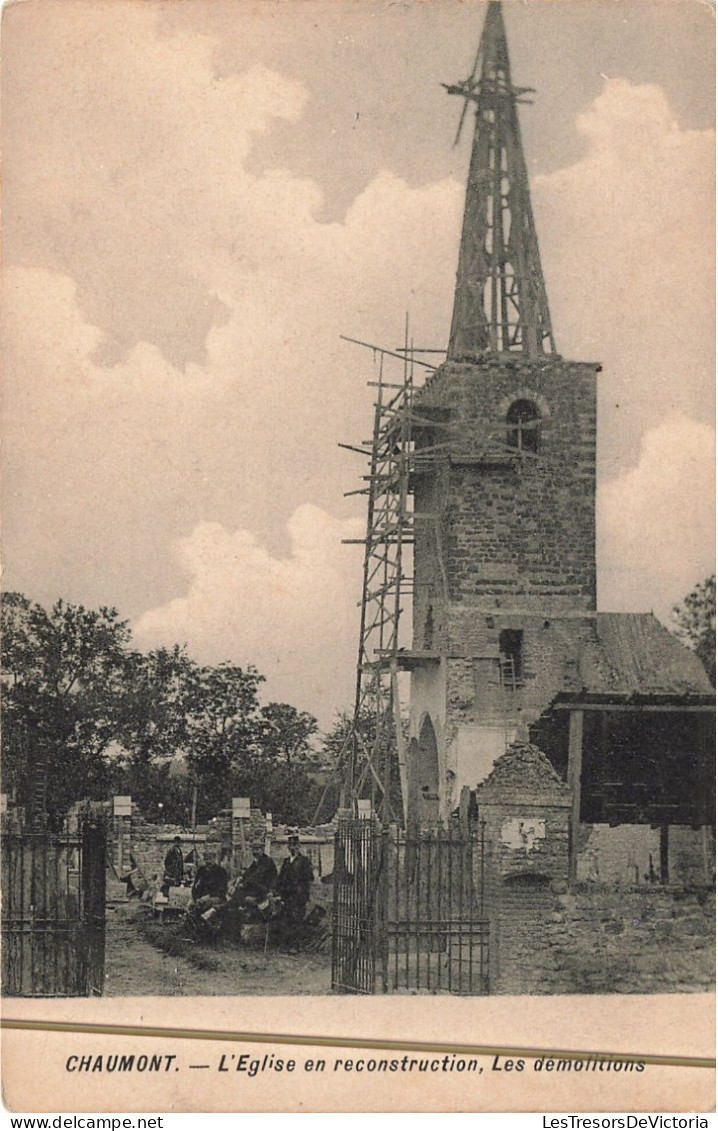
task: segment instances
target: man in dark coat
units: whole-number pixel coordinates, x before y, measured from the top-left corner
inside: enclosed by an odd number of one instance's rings
[[[252,850],[253,860],[241,875],[232,893],[232,900],[241,905],[248,900],[258,904],[264,900],[277,881],[277,869],[273,860],[265,853],[263,841],[258,841],[252,844]]]
[[[289,857],[284,860],[274,889],[283,902],[283,917],[287,923],[296,925],[302,922],[314,878],[313,870],[309,859],[300,852],[300,841],[297,833],[290,833],[288,840]]]
[[[218,934],[223,922],[222,912],[226,907],[228,884],[228,873],[218,861],[218,853],[212,846],[206,850],[204,862],[198,868],[192,889],[192,902],[186,914],[186,922],[191,930],[205,929]]]
[[[167,898],[170,886],[181,886],[184,878],[184,861],[181,849],[181,837],[175,836],[173,843],[166,855],[164,861],[164,870],[163,881],[161,889],[162,894]]]
[[[196,903],[203,899],[209,898],[219,901],[225,901],[227,896],[228,876],[223,866],[218,862],[216,854],[210,850],[206,852],[205,860],[198,868],[192,890],[192,899]]]

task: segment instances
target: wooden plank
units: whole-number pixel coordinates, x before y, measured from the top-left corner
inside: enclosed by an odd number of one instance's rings
[[[594,703],[581,701],[574,703],[562,703],[554,704],[551,710],[586,711],[625,712],[648,712],[691,713],[702,712],[707,713],[716,712],[715,704],[656,704],[637,702],[632,704],[626,703]],[[497,614],[502,614],[504,610],[497,610]]]
[[[583,724],[583,711],[575,710],[571,712],[569,723],[569,743],[567,780],[572,793],[569,829],[569,880],[573,882],[576,878],[579,841],[581,792],[582,756]]]
[[[397,754],[403,810],[403,820],[407,821],[408,809],[408,771],[406,747],[402,724],[400,699],[396,658],[391,663],[390,675],[392,690],[392,699],[395,718],[395,728],[397,744]]]
[[[408,360],[405,356],[388,349],[344,335],[340,335],[341,340],[362,346],[382,355],[396,357],[403,361]],[[417,358],[412,358],[413,363],[433,371],[438,367]]]

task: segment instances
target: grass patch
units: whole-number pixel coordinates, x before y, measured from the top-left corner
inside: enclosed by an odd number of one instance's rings
[[[145,918],[136,920],[137,929],[143,939],[162,953],[172,957],[182,958],[197,969],[205,971],[217,971],[220,967],[218,960],[199,944],[183,937],[184,927],[180,924],[164,924],[153,919]]]

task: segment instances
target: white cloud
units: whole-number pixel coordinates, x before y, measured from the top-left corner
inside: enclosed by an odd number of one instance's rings
[[[585,156],[573,166],[536,178],[534,194],[551,307],[559,348],[566,356],[602,361],[599,450],[602,470],[612,476],[631,463],[643,431],[676,410],[699,420],[712,420],[714,312],[713,288],[715,132],[680,130],[660,87],[607,79],[601,94],[576,122],[587,146]]]
[[[355,458],[337,451],[336,440],[361,440],[371,428],[370,359],[338,340],[341,333],[398,346],[408,308],[417,345],[440,346],[448,333],[464,186],[449,178],[415,188],[385,169],[357,196],[342,223],[319,223],[320,186],[281,169],[249,170],[252,136],[310,110],[304,88],[260,67],[219,81],[212,70],[212,43],[196,35],[155,40],[153,20],[138,7],[125,35],[126,6],[100,5],[73,32],[81,41],[70,65],[58,69],[52,27],[44,30],[32,59],[38,85],[31,85],[10,175],[25,169],[22,215],[15,215],[15,238],[25,261],[55,265],[6,268],[5,553],[11,582],[41,601],[49,595],[118,605],[146,643],[186,639],[198,657],[253,663],[269,678],[268,693],[326,715],[351,699],[360,581],[355,552],[339,546],[341,535],[358,533],[340,493],[354,486]],[[599,496],[603,608],[667,608],[711,569],[712,434],[704,424],[711,387],[712,134],[679,130],[660,90],[613,79],[577,123],[587,142],[582,161],[536,180],[534,194],[554,325],[563,354],[604,361],[598,444],[606,482]],[[122,363],[103,366],[99,348],[108,326],[125,343]],[[48,135],[40,109],[50,98],[56,127]],[[288,515],[288,551],[280,544]]]
[[[204,268],[225,249],[251,274],[256,247],[271,247],[274,232],[256,223],[253,197],[258,188],[263,208],[286,207],[290,198],[244,169],[255,138],[282,121],[296,122],[307,102],[307,91],[299,84],[257,63],[223,79],[214,72],[215,39],[196,34],[157,35],[157,6],[96,5],[80,12],[71,5],[50,7],[40,20],[14,13],[11,94],[6,109],[5,253],[7,261],[49,266],[76,279],[83,312],[107,334],[104,357],[121,358],[139,339],[156,343],[177,365],[200,359],[209,327],[221,321],[223,312],[212,301],[217,279]],[[290,201],[299,214],[322,198],[314,185],[305,193],[297,180]]]
[[[313,505],[298,506],[287,524],[291,547],[288,557],[274,557],[249,530],[230,530],[218,523],[199,523],[188,538],[179,540],[175,549],[190,580],[186,595],[145,613],[135,625],[135,637],[145,648],[184,640],[200,661],[213,664],[228,659],[245,666],[251,663],[267,678],[263,698],[291,702],[316,714],[328,726],[336,708],[350,707],[354,689],[351,657],[355,654],[359,619],[356,603],[360,593],[360,559],[355,547],[342,546],[340,539],[361,537],[362,525],[358,520],[339,521]]]
[[[715,430],[675,413],[644,435],[637,464],[599,489],[598,500],[599,543],[603,550],[599,558],[600,606],[609,611],[643,611],[651,609],[666,620],[672,608],[699,582],[714,571],[715,520]]]

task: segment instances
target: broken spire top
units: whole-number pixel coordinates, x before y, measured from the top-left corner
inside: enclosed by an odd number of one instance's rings
[[[556,352],[530,199],[528,177],[521,144],[517,107],[520,97],[531,89],[512,86],[505,30],[500,1],[491,0],[472,74],[464,82],[445,86],[448,92],[465,98],[457,139],[470,101],[477,109],[466,197],[448,356],[452,360],[470,359],[487,351],[520,353],[532,359]]]

